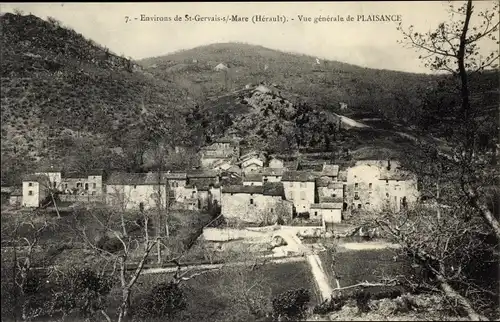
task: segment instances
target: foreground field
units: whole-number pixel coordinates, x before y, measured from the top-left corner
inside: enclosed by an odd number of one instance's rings
[[[249,267],[225,268],[200,275],[189,280],[182,286],[188,302],[187,308],[171,321],[204,321],[208,322],[215,321],[251,321],[255,319],[249,311],[254,310],[271,311],[271,302],[274,296],[291,289],[302,288],[309,289],[312,295],[311,306],[318,304],[318,296],[310,270],[306,262],[295,262],[297,263],[274,264],[268,264],[256,267]],[[171,274],[152,274],[142,276],[139,280],[131,305],[138,305],[140,299],[155,285],[162,282],[169,282]],[[114,302],[111,306],[111,312],[118,303]],[[120,293],[115,293],[112,298],[117,298]]]

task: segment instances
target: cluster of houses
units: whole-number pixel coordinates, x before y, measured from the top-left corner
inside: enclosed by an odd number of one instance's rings
[[[23,179],[22,198],[14,199],[23,207],[39,207],[52,191],[57,191],[60,200],[88,201],[99,200],[107,204],[124,209],[150,209],[158,206],[193,210],[218,208],[226,219],[246,222],[271,224],[281,220],[286,221],[296,217],[324,224],[337,223],[359,211],[376,211],[387,208],[397,211],[416,201],[418,193],[416,176],[400,168],[399,162],[388,160],[369,160],[357,161],[343,168],[338,165],[323,162],[285,161],[277,157],[269,157],[258,151],[252,151],[242,154],[238,138],[223,138],[201,150],[201,168],[181,172],[111,173],[104,183],[102,172],[63,175],[58,169],[47,169],[28,175]]]

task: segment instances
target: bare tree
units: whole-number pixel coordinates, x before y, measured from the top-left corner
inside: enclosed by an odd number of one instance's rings
[[[125,237],[116,227],[110,218],[111,214],[105,211],[98,212],[95,210],[90,214],[103,232],[114,237],[119,242],[117,249],[108,249],[90,237],[91,230],[82,223],[77,224],[76,230],[83,239],[87,246],[94,250],[96,254],[102,258],[107,265],[112,264],[113,268],[112,276],[117,268],[118,270],[121,294],[120,305],[118,311],[118,321],[121,321],[129,316],[131,294],[134,286],[141,274],[151,251],[158,242],[157,238],[151,238],[149,234],[149,228],[150,218],[147,212],[141,212],[143,221],[143,234],[135,238],[129,235]],[[129,264],[135,266],[129,274]]]
[[[497,219],[485,204],[481,186],[494,184],[491,179],[498,179],[498,172],[492,167],[487,155],[478,150],[478,131],[479,125],[477,119],[481,106],[480,102],[474,102],[471,98],[471,92],[470,81],[475,74],[483,72],[490,67],[494,68],[498,66],[499,53],[498,49],[491,50],[489,53],[482,55],[480,48],[486,41],[495,42],[498,48],[498,3],[493,3],[493,8],[475,13],[473,2],[469,0],[457,8],[451,2],[449,10],[451,20],[447,23],[441,23],[436,30],[425,33],[415,32],[413,25],[404,31],[401,25],[397,28],[403,33],[404,39],[402,43],[425,53],[419,57],[426,62],[426,66],[435,71],[443,71],[449,73],[458,81],[457,94],[460,98],[460,107],[457,113],[456,118],[460,131],[456,135],[456,152],[452,159],[457,161],[461,175],[460,182],[464,195],[472,206],[477,209],[483,218],[493,230],[500,241],[500,225]],[[492,156],[499,155],[497,150]],[[478,17],[478,22],[473,20]]]

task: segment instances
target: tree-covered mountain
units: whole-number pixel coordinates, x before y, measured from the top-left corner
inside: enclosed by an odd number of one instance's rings
[[[88,159],[87,166],[101,167],[117,161],[120,167],[127,167],[129,162],[126,152],[144,144],[136,141],[145,133],[144,116],[146,110],[157,121],[156,125],[147,124],[148,131],[166,123],[160,121],[164,116],[175,115],[177,110],[190,104],[186,94],[175,83],[160,80],[144,71],[131,60],[118,56],[75,31],[62,26],[57,20],[50,18],[46,21],[32,15],[22,15],[6,13],[0,17],[1,29],[1,61],[2,169],[2,183],[18,182],[19,174],[32,168],[37,161],[49,159],[61,161],[71,168],[84,159]],[[118,148],[126,153],[112,153],[110,148]],[[92,154],[83,156],[87,152]]]

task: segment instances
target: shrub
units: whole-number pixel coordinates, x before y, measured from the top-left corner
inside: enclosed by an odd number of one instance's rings
[[[331,298],[326,300],[322,303],[314,307],[313,312],[315,314],[321,314],[321,315],[340,310],[347,303],[347,299],[344,297],[339,297],[337,298],[332,296]]]
[[[301,289],[290,290],[280,294],[272,300],[273,318],[277,319],[292,320],[303,319],[306,315],[307,307],[310,301],[310,294],[309,290],[303,288],[299,288]]]
[[[354,295],[358,309],[360,312],[365,313],[370,311],[370,307],[369,304],[371,297],[371,293],[361,290],[362,291],[357,291]]]
[[[67,274],[62,276],[62,280],[56,284],[61,290],[55,293],[52,300],[54,303],[54,308],[67,314],[75,311],[87,318],[106,307],[107,296],[110,292],[113,284],[113,279],[98,275],[95,271],[88,268],[70,270]]]
[[[187,302],[183,291],[178,284],[171,282],[166,283],[161,283],[155,286],[150,293],[140,302],[135,311],[136,315],[141,318],[167,317],[171,317],[183,310],[187,307]]]

